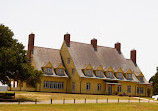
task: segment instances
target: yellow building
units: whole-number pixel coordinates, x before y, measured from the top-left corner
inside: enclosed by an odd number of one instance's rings
[[[37,88],[30,87],[25,83],[22,84],[21,90],[32,91],[58,92],[71,93],[99,94],[117,95],[140,96],[149,96],[149,90],[152,91],[150,85],[145,78],[143,74],[139,68],[136,62],[136,50],[131,50],[131,59],[126,59],[123,55],[121,51],[121,44],[117,42],[113,48],[102,46],[97,46],[97,39],[92,39],[90,44],[75,42],[70,41],[70,34],[64,34],[64,41],[60,50],[56,49],[39,47],[34,45],[34,34],[30,34],[29,36],[28,51],[28,55],[27,55],[30,60],[33,67],[37,70],[42,70],[44,73],[41,83],[37,85]],[[13,86],[10,90],[20,90],[19,83],[15,88],[15,82],[13,82]],[[150,95],[151,97],[151,92]]]

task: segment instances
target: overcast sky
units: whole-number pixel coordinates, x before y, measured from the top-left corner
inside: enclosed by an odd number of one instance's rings
[[[14,33],[14,38],[18,39],[18,41],[23,43],[27,50],[28,39],[28,35],[33,32],[35,35],[35,45],[37,46],[53,48],[60,49],[63,41],[63,37],[67,32],[71,34],[71,41],[81,42],[85,43],[89,43],[92,38],[98,39],[98,45],[104,46],[113,47],[116,42],[120,42],[122,45],[122,52],[126,58],[130,58],[130,50],[135,49],[137,50],[137,62],[147,80],[156,73],[156,68],[158,65],[158,15],[158,0],[0,0],[0,23],[1,23],[9,27]]]

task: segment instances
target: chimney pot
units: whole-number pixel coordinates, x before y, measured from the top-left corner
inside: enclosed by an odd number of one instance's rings
[[[28,51],[27,56],[30,61],[31,58],[31,53],[33,53],[34,46],[34,42],[35,34],[31,33],[29,36],[28,45]]]
[[[91,44],[96,52],[97,50],[97,38],[96,40],[95,38],[91,40]]]
[[[70,34],[66,33],[64,36],[64,41],[65,41],[67,46],[70,47]]]
[[[134,49],[132,50],[131,51],[131,59],[136,66],[136,50]]]
[[[117,42],[115,45],[116,50],[121,54],[121,43]]]

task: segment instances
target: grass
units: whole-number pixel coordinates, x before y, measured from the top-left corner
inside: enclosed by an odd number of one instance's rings
[[[158,110],[158,106],[157,103],[116,103],[118,104],[113,103],[109,103],[107,104],[66,104],[58,105],[60,104],[52,105],[37,105],[39,104],[35,105],[10,105],[4,104],[6,105],[0,105],[0,111],[9,111],[7,110],[12,111],[34,111],[38,110],[39,111],[53,111],[51,110],[56,111],[156,111]]]
[[[128,96],[121,96],[105,95],[96,95],[80,94],[73,94],[57,93],[53,93],[37,92],[15,92],[16,94],[16,99],[20,99],[21,98],[29,100],[36,100],[34,99],[43,100],[50,100],[52,98],[54,100],[60,100],[64,99],[68,100],[75,99],[82,100],[80,99],[85,99],[85,98],[89,100],[96,99],[96,98],[104,100],[102,99],[106,99],[113,100],[115,99],[115,100],[119,98],[121,100],[128,100],[129,98]],[[137,100],[134,98],[130,98],[132,100]]]

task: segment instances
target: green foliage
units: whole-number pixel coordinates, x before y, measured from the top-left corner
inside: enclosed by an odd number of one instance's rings
[[[23,82],[24,81],[30,81],[31,77],[35,78],[35,76],[37,72],[34,71],[33,68],[30,63],[26,55],[26,50],[25,52],[23,44],[18,42],[17,40],[13,38],[14,35],[12,31],[7,27],[3,25],[0,25],[0,81],[4,84],[8,84],[10,86],[10,79],[18,81],[19,80]],[[40,77],[41,72],[39,72],[37,78],[38,82]]]
[[[153,82],[153,93],[154,95],[158,95],[158,71],[155,75],[150,78],[149,82]]]

